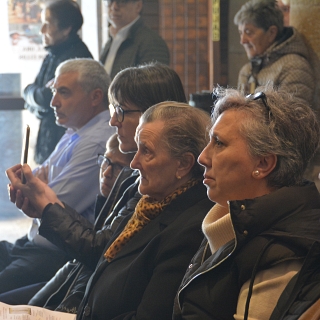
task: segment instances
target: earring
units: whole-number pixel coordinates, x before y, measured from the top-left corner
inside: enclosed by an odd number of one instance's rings
[[[260,175],[260,172],[257,170],[256,169],[253,173],[253,175],[257,177],[258,176]]]
[[[179,181],[181,178],[181,176],[177,175],[176,176],[176,177]]]

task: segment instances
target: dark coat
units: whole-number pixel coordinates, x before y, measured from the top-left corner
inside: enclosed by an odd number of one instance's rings
[[[113,260],[109,263],[101,256],[120,233],[130,218],[130,216],[125,217],[120,224],[117,231],[105,247],[101,246],[102,240],[97,239],[99,232],[92,238],[89,230],[84,227],[79,227],[79,221],[72,226],[72,230],[60,232],[59,223],[55,222],[59,215],[60,206],[52,204],[44,216],[39,230],[41,234],[57,245],[65,243],[65,245],[81,252],[78,259],[89,265],[96,262],[97,256],[101,257],[95,272],[88,283],[85,296],[81,304],[77,315],[78,319],[128,319],[171,319],[174,297],[190,260],[199,246],[203,236],[201,229],[202,220],[212,205],[206,195],[206,188],[200,183],[191,188],[171,202],[158,217],[153,220],[128,242]],[[81,240],[73,238],[73,234],[81,233]],[[87,244],[85,238],[89,238]]]
[[[121,70],[127,67],[135,66],[149,62],[157,61],[161,63],[169,65],[170,61],[169,50],[164,40],[155,32],[146,26],[144,24],[141,18],[139,18],[130,29],[127,39],[121,44],[117,52],[110,76],[113,79],[116,74]],[[112,38],[110,38],[103,48],[100,58],[100,60],[104,65],[111,46]]]
[[[26,87],[23,94],[23,97],[25,101],[25,108],[27,109],[40,119],[40,125],[38,133],[35,155],[35,161],[40,164],[44,162],[52,152],[60,139],[64,133],[66,129],[60,126],[56,125],[54,112],[50,105],[52,96],[51,89],[46,87],[47,82],[54,78],[57,66],[62,62],[69,59],[77,58],[93,58],[87,47],[77,35],[72,35],[64,42],[55,46],[50,46],[45,49],[49,52],[45,58],[41,66],[41,68],[34,82]]]
[[[79,305],[84,295],[86,285],[94,270],[94,266],[89,267],[75,260],[69,262],[63,266],[49,282],[30,300],[28,304],[41,307],[45,307],[52,310],[56,309],[63,312],[76,313]],[[137,197],[131,204],[128,203],[130,199],[134,198],[137,191],[137,185],[134,183],[139,173],[125,166],[117,178],[107,199],[102,196],[98,196],[95,207],[96,218],[94,230],[100,230],[104,225],[104,237],[105,241],[109,240],[123,218],[127,214],[131,214],[141,196]],[[62,222],[66,228],[71,227],[72,221],[69,220]]]
[[[204,242],[193,259],[179,289],[177,299],[175,303],[174,319],[220,319],[233,319],[236,309],[239,293],[242,286],[249,279],[253,280],[256,273],[284,260],[305,258],[315,242],[320,242],[320,198],[318,190],[313,183],[306,182],[304,186],[284,187],[267,195],[255,199],[230,202],[230,214],[236,238],[225,245],[212,255],[207,247],[207,241]]]

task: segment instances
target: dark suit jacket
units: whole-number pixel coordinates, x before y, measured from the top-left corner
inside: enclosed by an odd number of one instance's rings
[[[203,237],[201,226],[202,220],[212,205],[206,195],[206,188],[200,183],[177,198],[156,218],[152,221],[130,240],[109,264],[102,255],[95,272],[88,283],[85,296],[78,310],[77,319],[93,319],[97,320],[108,319],[171,319],[172,315],[174,296],[192,257],[196,251]],[[130,217],[126,217],[119,226],[118,230],[106,246],[106,250],[123,229]]]
[[[144,24],[141,18],[139,18],[130,29],[128,37],[120,46],[117,52],[110,76],[113,79],[116,74],[121,70],[127,67],[136,66],[145,63],[155,61],[168,65],[170,62],[170,58],[168,48],[164,40],[155,32],[146,26]],[[104,65],[111,46],[112,40],[111,37],[103,49],[100,58],[100,60]]]

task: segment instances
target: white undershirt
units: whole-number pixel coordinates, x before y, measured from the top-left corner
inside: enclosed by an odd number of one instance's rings
[[[139,15],[137,18],[127,25],[119,30],[113,38],[111,34],[110,36],[113,39],[105,62],[105,68],[106,72],[110,75],[117,52],[120,46],[124,40],[128,37],[129,31],[131,27],[140,17]]]

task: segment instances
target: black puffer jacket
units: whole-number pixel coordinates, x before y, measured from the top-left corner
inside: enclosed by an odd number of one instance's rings
[[[250,279],[254,279],[254,275],[261,270],[266,269],[284,260],[303,259],[307,257],[314,243],[320,243],[320,198],[318,190],[313,183],[306,182],[303,186],[289,187],[284,187],[267,195],[255,199],[230,202],[230,213],[236,239],[229,242],[212,255],[205,240],[192,261],[179,289],[175,304],[174,319],[220,319],[234,319],[240,290],[243,284]]]
[[[53,110],[50,106],[50,102],[52,97],[51,89],[46,87],[47,82],[54,78],[57,66],[62,62],[69,59],[78,58],[93,58],[87,47],[77,34],[71,36],[64,42],[58,45],[46,47],[48,53],[43,62],[41,68],[35,80],[35,82],[27,86],[24,91],[23,97],[25,101],[25,108],[27,109],[40,119],[40,125],[38,133],[35,155],[35,161],[40,164],[44,162],[52,152],[60,139],[64,133],[66,129],[56,125],[55,118]]]

